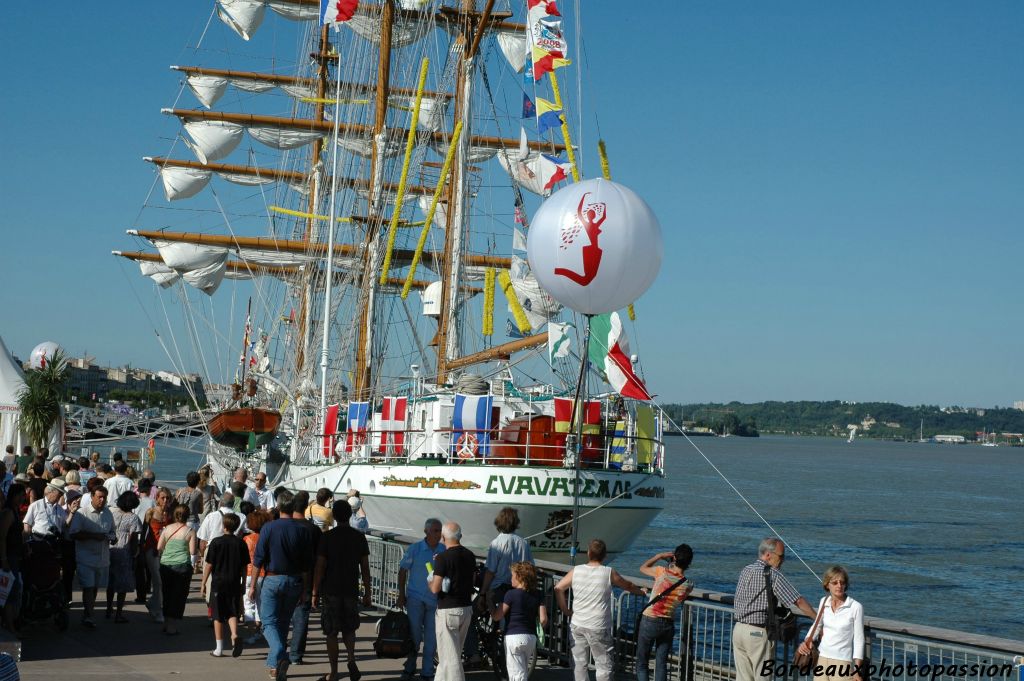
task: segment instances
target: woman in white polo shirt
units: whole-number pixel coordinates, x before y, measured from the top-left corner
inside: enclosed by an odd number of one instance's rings
[[[848,595],[849,579],[847,571],[840,565],[829,567],[822,579],[823,588],[828,594],[819,605],[820,614],[818,626],[810,631],[798,651],[808,653],[816,633],[820,631],[819,656],[815,677],[829,681],[861,681],[861,677],[857,672],[864,658],[863,608],[860,603]]]

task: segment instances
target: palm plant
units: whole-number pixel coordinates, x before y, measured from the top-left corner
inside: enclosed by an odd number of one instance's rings
[[[25,385],[18,394],[18,405],[21,412],[20,425],[34,447],[46,446],[52,427],[59,422],[61,415],[61,397],[69,372],[65,354],[57,349],[47,360],[42,368],[29,370],[25,376]]]

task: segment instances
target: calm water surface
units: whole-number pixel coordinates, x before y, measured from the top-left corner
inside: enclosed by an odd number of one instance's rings
[[[692,440],[789,543],[784,571],[807,598],[815,602],[823,595],[819,581],[796,559],[798,554],[818,575],[834,562],[846,566],[851,575],[851,594],[863,603],[867,615],[1024,640],[1024,518],[1020,480],[1024,479],[1024,449],[863,441],[848,444],[842,439],[779,437],[733,438],[696,438]],[[686,541],[697,554],[688,575],[701,588],[732,593],[739,570],[755,558],[757,542],[771,532],[691,445],[683,438],[670,438],[666,510],[639,537],[631,550],[613,562],[622,574],[637,575],[639,565],[650,556]],[[174,440],[158,442],[155,468],[160,481],[179,481],[202,460],[201,445],[190,451]]]
[[[817,602],[825,592],[795,555],[799,554],[818,575],[835,562],[844,565],[851,574],[851,594],[863,603],[867,615],[1024,640],[1024,518],[1020,480],[1024,471],[1024,449],[868,441],[821,438],[768,437],[756,438],[694,438],[695,443],[789,544],[784,571],[808,599]],[[771,532],[684,438],[669,439],[667,508],[614,565],[625,574],[638,574],[638,566],[650,556],[686,541],[697,554],[688,575],[702,588],[732,593],[739,570],[755,558],[757,542]]]

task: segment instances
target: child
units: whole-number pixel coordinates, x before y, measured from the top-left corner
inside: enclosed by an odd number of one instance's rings
[[[242,654],[242,641],[238,633],[238,619],[243,614],[242,597],[247,569],[250,560],[248,548],[243,540],[235,535],[241,522],[237,515],[225,514],[222,519],[223,534],[211,541],[207,549],[203,578],[200,589],[201,597],[210,578],[210,598],[216,643],[212,656],[219,657],[224,656],[224,622],[228,624],[231,640],[231,655],[236,658]]]
[[[492,617],[497,622],[507,618],[508,624],[505,636],[506,660],[509,681],[525,681],[529,674],[529,662],[534,653],[537,643],[536,633],[538,619],[542,628],[546,628],[548,621],[546,607],[543,603],[541,594],[537,591],[538,577],[535,566],[527,562],[516,562],[511,565],[511,575],[512,589],[506,592],[503,603],[494,611]]]

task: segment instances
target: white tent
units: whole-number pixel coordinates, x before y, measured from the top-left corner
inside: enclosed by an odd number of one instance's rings
[[[21,452],[23,444],[28,442],[18,427],[18,421],[20,414],[17,399],[18,394],[25,385],[21,368],[15,363],[11,354],[6,347],[1,337],[0,339],[0,451],[4,450],[9,445],[14,445],[17,453]]]
[[[30,443],[28,438],[19,427],[20,410],[18,406],[18,394],[25,385],[23,371],[15,361],[0,336],[0,453],[5,450],[7,445],[14,445],[16,453],[20,453],[23,446]],[[48,445],[51,455],[61,451],[63,426],[61,421],[51,430]]]

